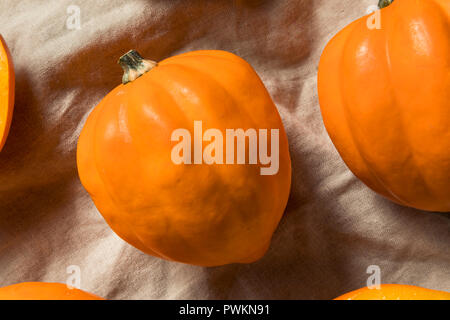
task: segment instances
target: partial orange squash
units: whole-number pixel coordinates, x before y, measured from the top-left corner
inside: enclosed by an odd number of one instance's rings
[[[415,286],[394,284],[383,284],[380,289],[370,289],[366,287],[361,289],[356,290],[343,295],[334,300],[450,300],[450,293],[448,292],[433,290]]]
[[[13,63],[9,50],[2,36],[0,34],[0,151],[1,151],[6,141],[9,131],[13,114],[14,102],[15,78]]]
[[[450,212],[450,0],[386,0],[382,3],[393,3],[379,12],[379,29],[372,17],[364,17],[352,23],[341,31],[328,43],[321,57],[318,78],[319,100],[324,123],[331,139],[345,162],[354,174],[375,191],[399,204],[429,211]]]
[[[31,282],[26,282],[0,288],[0,300],[103,300],[102,298],[75,288],[69,289],[65,284],[57,283]]]
[[[78,140],[77,159],[79,177],[100,212],[111,227],[120,237],[144,252],[168,260],[203,266],[215,266],[233,263],[250,263],[262,257],[268,248],[273,234],[283,214],[289,194],[291,181],[291,166],[287,137],[277,110],[261,80],[251,66],[241,58],[229,52],[209,50],[190,52],[172,57],[158,63],[143,59],[137,52],[131,51],[119,60],[125,71],[123,82],[105,97],[89,116]],[[221,160],[208,164],[200,159],[211,142],[204,142],[199,154],[198,164],[174,163],[172,153],[178,142],[172,141],[174,130],[186,129],[195,145],[194,138],[200,136],[194,129],[196,122],[202,121],[203,131],[214,129],[225,136],[227,129],[267,130],[267,150],[275,141],[279,148],[279,161],[277,173],[270,175],[261,174],[263,163],[251,164],[249,160],[249,138],[246,139],[244,164],[237,164],[237,143],[233,149],[235,164],[226,164],[224,152],[221,156],[218,147],[215,151]],[[195,146],[186,154],[194,161],[196,155]],[[279,139],[271,139],[271,132],[279,132]]]

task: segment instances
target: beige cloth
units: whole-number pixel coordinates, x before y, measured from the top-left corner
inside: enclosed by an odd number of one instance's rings
[[[68,265],[78,265],[81,270],[81,288],[109,299],[249,299],[330,299],[345,292],[365,286],[368,275],[365,271],[369,265],[379,265],[383,282],[411,284],[450,291],[450,215],[423,212],[398,206],[375,194],[353,176],[340,158],[325,131],[319,110],[316,86],[316,73],[320,54],[329,38],[351,21],[363,15],[377,0],[282,0],[188,1],[135,0],[129,1],[45,0],[0,0],[0,30],[10,47],[16,68],[16,105],[11,131],[4,150],[0,154],[0,286],[26,281],[66,282]],[[156,60],[195,49],[224,49],[240,55],[252,64],[263,80],[279,110],[288,133],[293,163],[293,185],[288,207],[266,256],[255,264],[205,268],[164,261],[144,254],[118,238],[108,227],[79,182],[76,166],[76,144],[79,133],[88,114],[101,98],[120,83],[122,71],[116,63],[119,56],[131,48],[138,49],[144,56]],[[74,11],[66,11],[71,4],[80,7],[81,30],[68,29],[66,23]]]

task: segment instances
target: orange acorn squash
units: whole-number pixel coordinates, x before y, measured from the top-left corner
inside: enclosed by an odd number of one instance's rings
[[[0,300],[103,300],[102,298],[75,288],[69,289],[65,284],[57,283],[31,282],[26,282],[0,288]]]
[[[9,131],[13,114],[14,102],[15,77],[12,59],[7,46],[2,36],[0,34],[0,152],[3,147],[6,141]]]
[[[134,50],[126,54],[119,61],[125,71],[123,82],[105,97],[89,116],[79,138],[77,152],[77,162],[80,180],[106,221],[119,236],[137,248],[151,255],[173,261],[205,266],[215,266],[233,263],[250,263],[262,257],[268,248],[272,236],[283,214],[289,194],[291,178],[291,166],[287,139],[279,114],[266,89],[254,70],[247,62],[232,53],[221,51],[208,50],[181,54],[157,63],[144,59]],[[228,128],[279,130],[279,171],[272,175],[261,175],[262,163],[249,164],[249,143],[245,143],[246,161],[240,164],[221,163],[223,159],[209,164],[199,161],[195,164],[175,163],[171,157],[175,144],[172,133],[182,127],[196,140],[195,121],[202,121],[204,129],[214,129],[224,134]],[[204,143],[200,156],[207,151],[208,143]],[[197,155],[192,150],[187,157],[194,159]]]
[[[352,23],[336,35],[327,45],[320,60],[318,79],[319,100],[324,123],[331,139],[350,170],[373,190],[399,204],[429,211],[450,212],[450,0],[386,0],[381,3],[393,3],[379,11],[379,28],[368,28],[368,16]]]
[[[380,289],[370,289],[367,287],[350,292],[335,299],[336,300],[450,300],[450,293],[448,292],[433,290],[409,285],[387,284],[383,284]]]

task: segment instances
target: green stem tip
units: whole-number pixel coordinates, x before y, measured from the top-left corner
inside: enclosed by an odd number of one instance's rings
[[[121,56],[118,62],[124,70],[124,74],[122,78],[122,83],[126,84],[133,81],[152,69],[158,64],[153,61],[144,59],[136,50],[131,50],[122,56]]]
[[[389,6],[390,5],[391,5],[394,0],[379,0],[379,1],[378,5],[380,9],[382,9]]]

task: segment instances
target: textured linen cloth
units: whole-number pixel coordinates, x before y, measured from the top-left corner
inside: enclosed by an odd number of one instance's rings
[[[344,26],[365,14],[368,7],[378,0],[315,0],[192,1],[132,0],[126,1],[48,0],[0,0],[0,31],[10,47],[16,70],[16,99],[14,116],[8,140],[0,156],[0,286],[26,281],[67,282],[67,266],[79,266],[81,273],[81,288],[109,299],[331,299],[345,292],[365,286],[369,275],[366,271],[370,265],[380,266],[382,283],[402,283],[450,291],[450,215],[424,212],[396,205],[371,191],[349,171],[335,149],[324,128],[318,104],[316,75],[320,55],[327,41]],[[269,252],[259,261],[252,264],[206,268],[165,261],[142,253],[120,239],[106,224],[78,179],[76,165],[76,145],[79,134],[89,112],[111,90],[120,83],[122,72],[116,61],[121,55],[134,47],[145,57],[158,61],[175,54],[198,49],[221,49],[233,52],[251,63],[267,87],[281,115],[288,134],[293,168],[292,192],[285,214],[275,234]],[[79,7],[81,29],[77,29],[73,19]]]

